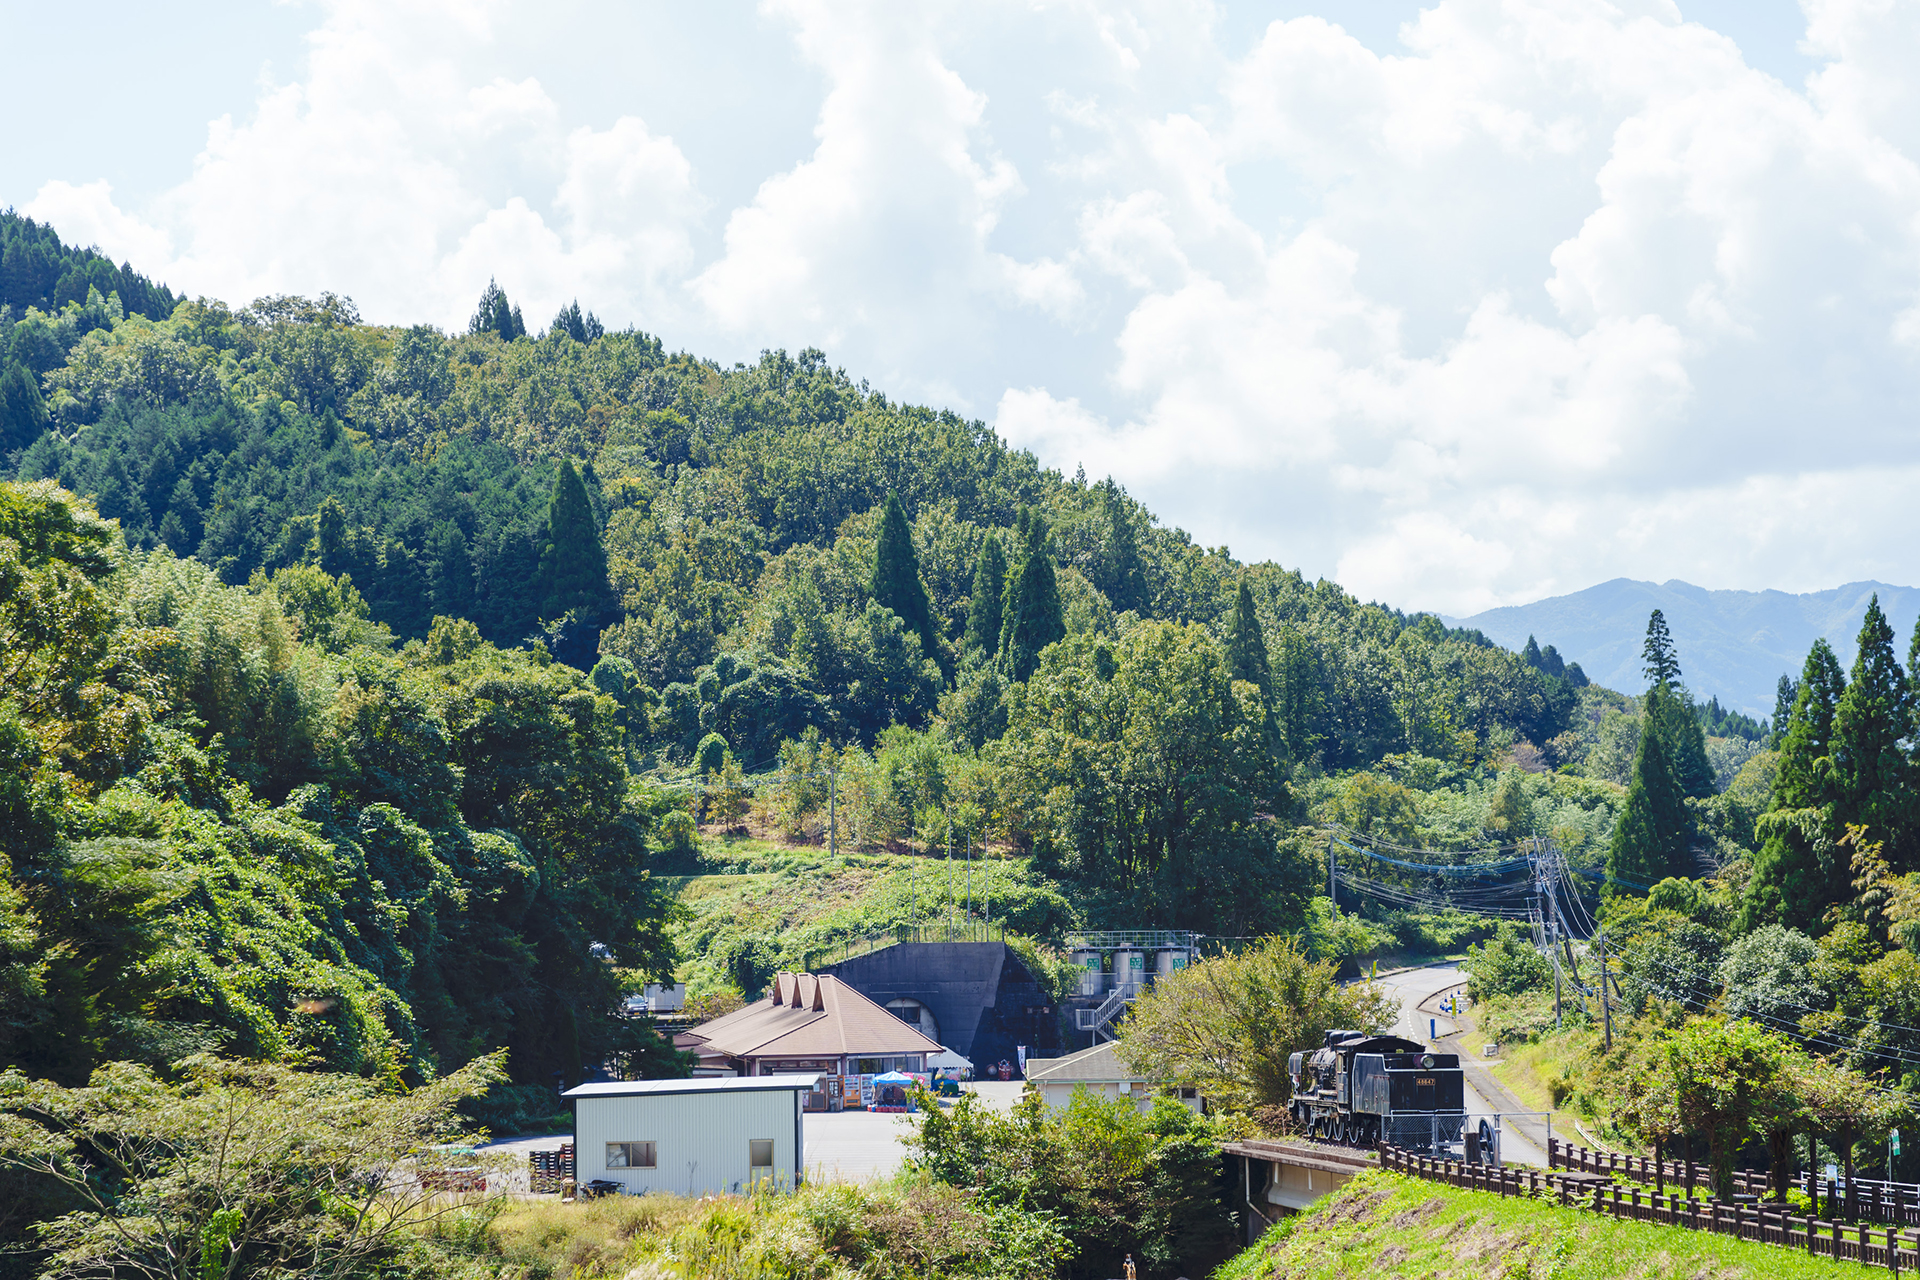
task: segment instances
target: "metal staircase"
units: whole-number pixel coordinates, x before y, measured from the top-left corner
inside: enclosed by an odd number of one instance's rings
[[[1092,1009],[1076,1009],[1076,1030],[1093,1032],[1096,1042],[1117,1039],[1110,1030],[1111,1024],[1123,1009],[1135,999],[1137,993],[1129,987],[1117,987],[1102,1004]]]

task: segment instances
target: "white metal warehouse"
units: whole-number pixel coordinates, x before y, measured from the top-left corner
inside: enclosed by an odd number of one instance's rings
[[[631,1195],[654,1191],[687,1195],[740,1193],[765,1180],[787,1190],[798,1185],[804,1173],[803,1095],[816,1088],[817,1074],[685,1079],[584,1084],[565,1093],[575,1105],[576,1178],[583,1185],[599,1179],[620,1183]]]

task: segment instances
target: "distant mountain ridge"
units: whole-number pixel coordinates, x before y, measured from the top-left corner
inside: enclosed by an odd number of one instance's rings
[[[1497,643],[1518,650],[1532,634],[1541,645],[1553,644],[1567,661],[1577,661],[1593,682],[1636,695],[1645,687],[1640,651],[1649,613],[1662,609],[1678,649],[1685,684],[1701,701],[1716,695],[1724,705],[1757,717],[1772,715],[1779,675],[1798,676],[1814,639],[1825,637],[1845,668],[1856,655],[1856,638],[1867,603],[1876,593],[1896,633],[1896,651],[1904,661],[1920,606],[1920,589],[1871,581],[1856,582],[1819,592],[1709,590],[1678,580],[1660,583],[1618,578],[1572,594],[1488,610],[1466,618],[1447,618],[1448,625],[1478,628]]]

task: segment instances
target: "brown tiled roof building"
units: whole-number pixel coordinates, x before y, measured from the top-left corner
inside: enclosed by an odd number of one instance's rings
[[[741,1075],[768,1075],[802,1071],[821,1071],[842,1074],[875,1074],[888,1071],[922,1072],[928,1056],[940,1053],[942,1047],[913,1026],[832,975],[777,973],[767,998],[674,1036],[675,1047],[696,1053],[702,1073],[734,1071]]]

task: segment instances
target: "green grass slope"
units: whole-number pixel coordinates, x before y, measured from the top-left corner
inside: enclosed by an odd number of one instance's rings
[[[1763,1276],[1770,1280],[1826,1280],[1860,1273],[1861,1268],[1784,1249],[1684,1229],[1615,1220],[1541,1201],[1463,1191],[1382,1171],[1361,1175],[1339,1193],[1269,1230],[1262,1240],[1217,1269],[1212,1280],[1316,1280],[1359,1275],[1441,1277],[1501,1277],[1505,1280],[1612,1280],[1615,1276],[1641,1280],[1731,1280]]]

